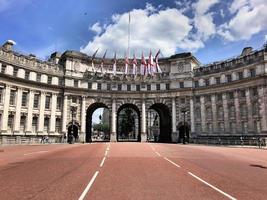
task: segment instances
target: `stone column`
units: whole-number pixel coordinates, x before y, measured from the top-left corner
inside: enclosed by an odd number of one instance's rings
[[[10,85],[6,85],[4,91],[4,101],[2,118],[1,129],[1,133],[7,133],[7,128],[8,120],[9,110],[10,94]]]
[[[176,125],[176,120],[177,122],[176,115],[176,99],[174,96],[172,99],[172,142],[178,142],[178,137]]]
[[[55,93],[52,94],[51,103],[51,115],[50,119],[49,134],[53,134],[55,133],[55,129],[56,115],[57,98],[57,94]]]
[[[266,134],[267,132],[267,114],[266,105],[267,101],[265,100],[267,100],[265,95],[266,91],[264,90],[267,90],[263,87],[259,87],[258,89],[259,101],[259,108],[261,124],[261,132]]]
[[[202,132],[206,133],[207,132],[206,117],[205,102],[205,97],[203,96],[200,97],[201,109],[201,120]]]
[[[32,131],[32,120],[33,116],[32,114],[33,110],[34,98],[34,94],[32,90],[30,90],[28,96],[28,109],[27,113],[26,128],[26,134],[30,134]]]
[[[68,96],[66,95],[64,95],[63,109],[62,114],[62,133],[65,134],[67,133],[66,127],[67,123],[67,112],[68,100]]]
[[[194,108],[194,101],[192,96],[190,99],[190,114],[191,128],[191,133],[194,134],[195,132],[195,123]]]
[[[117,135],[116,120],[116,99],[113,98],[112,101],[112,109],[111,124],[111,130],[110,141],[112,142],[116,142],[117,140]]]
[[[146,108],[145,101],[143,98],[142,103],[142,115],[141,130],[141,142],[146,142],[147,140],[146,124]]]
[[[236,126],[236,131],[237,133],[241,133],[242,132],[241,121],[240,108],[239,99],[239,95],[238,91],[235,91],[234,94],[234,102],[235,110]]]
[[[212,115],[213,131],[214,133],[218,132],[218,127],[217,112],[216,97],[216,96],[214,93],[212,96],[211,94],[211,99]]]
[[[18,88],[16,94],[16,109],[15,113],[14,126],[14,131],[13,131],[15,134],[20,132],[20,125],[21,115],[21,111],[22,95],[22,89],[20,88]]]
[[[39,110],[38,125],[38,134],[42,134],[43,133],[44,125],[44,118],[45,104],[46,94],[45,92],[41,92],[40,101]]]
[[[85,130],[86,132],[86,97],[84,96],[82,96],[81,114],[81,130],[80,137],[79,137],[81,142],[85,142],[86,140],[85,136],[86,138]]]
[[[230,132],[229,121],[229,116],[228,105],[227,94],[225,93],[222,94],[223,104],[224,120],[225,133],[229,133]]]
[[[246,93],[246,100],[247,112],[248,128],[248,132],[254,132],[254,126],[252,110],[251,96],[250,89],[248,88],[245,93]]]

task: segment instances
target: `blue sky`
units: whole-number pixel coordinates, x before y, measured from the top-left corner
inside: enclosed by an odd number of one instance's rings
[[[118,0],[78,0],[48,0],[44,1],[32,0],[0,0],[0,42],[4,43],[7,39],[13,39],[17,44],[14,49],[22,52],[35,54],[39,57],[45,58],[56,50],[63,52],[68,49],[81,51],[91,55],[96,49],[100,47],[100,56],[107,48],[111,57],[116,50],[121,57],[127,47],[127,30],[129,18],[128,13],[131,12],[131,53],[135,52],[139,56],[143,50],[148,55],[150,48],[154,53],[160,48],[164,57],[177,53],[191,51],[203,63],[208,63],[237,56],[246,45],[257,49],[262,47],[267,37],[267,0],[210,0],[174,1],[166,0],[162,1]]]

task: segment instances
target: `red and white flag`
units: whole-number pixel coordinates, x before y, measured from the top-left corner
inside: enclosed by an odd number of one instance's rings
[[[132,62],[133,66],[133,70],[132,72],[135,76],[137,73],[137,62],[135,54],[134,53],[134,57]]]
[[[147,64],[143,54],[143,51],[142,53],[142,57],[140,69],[141,75],[147,75]]]
[[[155,57],[155,64],[157,73],[162,73],[162,71],[158,63],[158,59],[160,52],[160,51],[159,49]]]
[[[113,70],[113,75],[116,75],[116,61],[117,63],[116,56],[116,51],[114,57]]]
[[[154,69],[154,63],[152,53],[150,49],[150,51],[148,63],[148,74],[154,75],[155,70]]]
[[[128,70],[129,62],[127,54],[125,52],[125,72],[123,73],[128,74]]]

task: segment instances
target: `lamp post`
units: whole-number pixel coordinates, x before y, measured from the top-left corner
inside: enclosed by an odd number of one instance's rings
[[[71,130],[69,138],[69,144],[73,144],[74,142],[74,116],[76,113],[76,107],[75,106],[71,106],[71,111],[72,119],[72,123]]]
[[[182,137],[183,141],[183,144],[185,144],[186,140],[185,142],[186,137],[186,133],[185,122],[185,117],[187,112],[186,108],[182,108],[181,111],[183,114],[183,137],[182,135],[183,139]]]

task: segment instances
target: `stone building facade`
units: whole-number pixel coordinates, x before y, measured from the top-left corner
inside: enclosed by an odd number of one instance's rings
[[[98,108],[103,107],[108,109],[110,114],[110,141],[118,141],[118,129],[121,125],[118,119],[119,113],[126,108],[130,108],[136,112],[135,123],[139,133],[136,141],[147,142],[148,110],[154,110],[159,115],[160,129],[159,142],[177,142],[189,139],[193,142],[220,141],[237,142],[242,138],[267,137],[267,89],[266,85],[267,63],[267,47],[254,51],[250,48],[245,48],[240,56],[220,62],[216,62],[203,67],[191,53],[183,53],[160,59],[159,64],[163,72],[154,76],[124,75],[124,59],[117,60],[117,75],[112,74],[113,59],[104,59],[104,71],[100,71],[101,58],[94,59],[95,72],[92,66],[92,57],[82,53],[73,51],[67,51],[62,54],[56,52],[46,61],[38,59],[33,55],[24,55],[14,51],[12,41],[7,41],[0,49],[0,143],[31,143],[38,142],[41,137],[46,136],[56,142],[62,141],[64,136],[68,137],[71,131],[77,141],[84,142],[91,142],[92,114]]]

